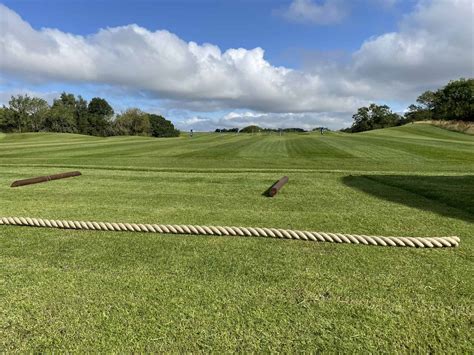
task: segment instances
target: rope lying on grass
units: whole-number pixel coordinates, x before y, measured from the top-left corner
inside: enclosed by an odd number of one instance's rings
[[[127,223],[116,223],[43,219],[39,218],[19,217],[0,217],[0,225],[26,226],[64,229],[87,230],[119,231],[136,232],[146,232],[168,234],[208,235],[227,236],[245,236],[266,237],[312,241],[324,242],[358,244],[381,246],[418,247],[422,248],[449,247],[458,247],[460,240],[458,237],[434,237],[430,238],[408,237],[392,237],[357,235],[348,234],[315,232],[269,228],[257,228],[210,226],[184,225],[131,224]]]

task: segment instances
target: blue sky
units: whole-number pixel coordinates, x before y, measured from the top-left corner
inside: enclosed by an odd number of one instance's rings
[[[0,102],[6,103],[10,94],[25,92],[51,99],[62,90],[82,95],[87,99],[97,96],[107,98],[118,112],[132,106],[164,114],[184,130],[192,128],[203,130],[255,123],[270,127],[301,126],[307,128],[324,125],[337,129],[351,124],[351,115],[358,106],[371,102],[389,103],[395,111],[402,111],[422,90],[437,88],[452,79],[473,76],[473,10],[469,0],[286,0],[226,1],[222,0],[130,1],[7,1],[0,10]]]

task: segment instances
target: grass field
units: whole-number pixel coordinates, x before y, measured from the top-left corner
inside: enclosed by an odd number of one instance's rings
[[[102,138],[60,134],[0,134],[0,215],[86,220],[281,227],[332,232],[406,236],[460,236],[462,245],[456,249],[389,248],[253,238],[181,236],[0,227],[0,352],[81,351],[248,351],[429,352],[474,353],[472,342],[474,279],[474,137],[421,124],[357,134],[243,135],[204,134],[168,139],[133,137]],[[81,177],[10,189],[13,180],[75,169],[84,173]],[[273,199],[261,196],[268,186],[283,175],[289,175],[290,183]]]

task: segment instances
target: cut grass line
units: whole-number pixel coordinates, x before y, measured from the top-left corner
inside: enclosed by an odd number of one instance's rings
[[[230,173],[268,173],[283,173],[287,172],[304,173],[329,173],[342,174],[346,173],[357,174],[384,175],[390,175],[394,174],[411,176],[414,173],[401,171],[373,170],[369,172],[364,170],[344,169],[329,169],[279,168],[272,169],[248,168],[196,168],[142,168],[136,167],[114,166],[85,165],[65,164],[29,164],[21,163],[17,164],[9,163],[0,163],[0,166],[7,167],[34,168],[55,168],[96,170],[115,171],[158,172],[168,172],[173,173],[177,172],[190,173],[217,173],[221,174]],[[417,175],[424,176],[461,176],[470,175],[463,172],[443,172],[442,174],[435,172],[417,172]]]

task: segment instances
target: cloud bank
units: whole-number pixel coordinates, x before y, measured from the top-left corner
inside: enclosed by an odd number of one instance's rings
[[[214,44],[187,42],[167,30],[150,31],[135,24],[102,29],[89,36],[81,36],[50,28],[34,29],[15,12],[0,4],[0,76],[17,78],[27,82],[41,83],[54,82],[101,84],[124,88],[164,100],[177,106],[199,108],[203,111],[224,110],[241,110],[258,113],[261,122],[271,117],[279,124],[300,116],[302,124],[311,116],[315,125],[323,117],[339,117],[341,113],[349,114],[370,101],[391,100],[413,100],[420,90],[439,87],[451,79],[473,76],[473,8],[470,0],[430,1],[421,0],[411,14],[404,16],[397,32],[387,33],[367,39],[351,56],[347,63],[317,63],[302,70],[273,65],[265,58],[263,49],[259,47],[251,49],[233,48],[224,51]],[[316,9],[324,11],[338,2],[328,0]],[[306,0],[297,3],[314,6],[313,2]]]

